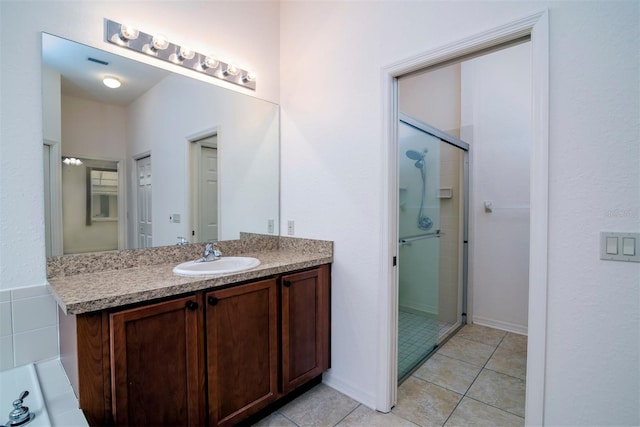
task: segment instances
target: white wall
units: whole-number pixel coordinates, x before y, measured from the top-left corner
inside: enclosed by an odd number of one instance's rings
[[[258,77],[256,93],[213,79],[206,79],[194,72],[193,77],[274,102],[279,102],[279,4],[274,1],[239,2],[183,1],[154,2],[152,8],[148,1],[19,1],[1,0],[0,5],[0,53],[3,59],[0,65],[0,219],[0,290],[14,289],[17,294],[1,294],[2,301],[12,303],[2,309],[3,323],[7,312],[14,317],[11,330],[2,329],[2,362],[0,369],[57,355],[57,320],[38,316],[32,321],[10,310],[14,300],[25,300],[18,308],[32,313],[37,311],[39,300],[19,294],[20,288],[36,288],[27,292],[45,293],[37,296],[53,301],[44,288],[46,274],[45,269],[43,179],[41,168],[26,168],[27,164],[42,164],[43,137],[41,56],[41,32],[46,32],[182,73],[189,71],[104,43],[103,20],[107,18],[136,25],[145,32],[162,32],[173,40],[193,45],[196,50],[217,52],[220,57],[234,61],[244,68],[256,70]],[[11,360],[5,358],[5,351],[12,354]]]
[[[374,356],[381,353],[377,326],[379,293],[388,285],[380,273],[384,241],[382,209],[382,155],[386,141],[382,132],[382,110],[381,67],[500,25],[546,7],[550,8],[550,209],[547,335],[547,371],[529,373],[545,379],[545,423],[550,424],[638,424],[640,330],[638,288],[640,265],[598,261],[598,231],[608,229],[638,231],[640,172],[638,168],[639,65],[638,2],[476,2],[327,2],[319,3],[283,2],[281,6],[281,86],[283,163],[282,180],[282,221],[295,218],[297,235],[335,240],[332,290],[332,369],[326,377],[327,382],[373,407],[378,366]]]
[[[135,176],[135,166],[130,159],[150,151],[153,173],[152,184],[153,242],[154,246],[175,244],[177,236],[191,236],[189,197],[189,138],[216,127],[218,135],[220,238],[225,240],[238,239],[241,231],[267,234],[268,220],[277,218],[279,209],[279,119],[278,107],[271,103],[244,96],[180,76],[170,75],[131,104],[127,110],[128,166]],[[174,213],[181,214],[181,223],[170,223],[168,219]],[[130,197],[135,197],[134,186],[130,185]],[[130,204],[129,211],[132,219],[134,210]]]
[[[469,319],[475,323],[520,333],[527,334],[529,265],[529,209],[531,118],[531,43],[525,43],[469,60],[462,63],[461,118],[461,135],[471,146],[470,156],[471,162],[469,277],[471,315]],[[485,212],[484,201],[492,202],[493,212]]]

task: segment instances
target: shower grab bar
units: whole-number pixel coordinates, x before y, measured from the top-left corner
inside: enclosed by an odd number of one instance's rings
[[[445,234],[438,230],[436,232],[426,233],[421,235],[411,236],[399,239],[399,243],[402,244],[406,244],[415,241],[425,239],[433,238],[437,238]]]

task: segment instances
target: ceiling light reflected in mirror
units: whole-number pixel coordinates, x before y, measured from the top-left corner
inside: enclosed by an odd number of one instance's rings
[[[121,82],[118,78],[111,76],[105,76],[103,80],[103,84],[109,88],[114,89],[121,87]]]

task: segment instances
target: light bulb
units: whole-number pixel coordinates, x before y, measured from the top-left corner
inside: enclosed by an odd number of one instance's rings
[[[126,24],[122,24],[121,26],[120,33],[120,38],[124,41],[133,40],[137,39],[139,35],[139,31],[135,28],[132,26]]]
[[[219,62],[217,58],[213,56],[206,56],[204,60],[200,64],[202,69],[205,70],[209,68],[216,68],[219,64]]]
[[[152,39],[152,45],[153,49],[158,50],[165,50],[169,46],[169,42],[166,36],[159,34],[158,35],[154,35]]]
[[[122,85],[119,79],[115,77],[110,76],[106,76],[103,80],[103,84],[108,87],[113,89],[118,88]]]
[[[236,75],[240,72],[239,71],[238,67],[232,64],[228,64],[225,71],[224,70],[224,74],[235,76]]]
[[[193,59],[194,56],[196,56],[196,54],[195,50],[190,49],[183,47],[181,47],[180,50],[180,58],[185,59]]]
[[[252,71],[248,71],[243,77],[243,81],[250,82],[254,82],[256,79],[256,73]]]

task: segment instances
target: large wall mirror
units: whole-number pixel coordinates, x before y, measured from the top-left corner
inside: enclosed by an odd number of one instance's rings
[[[193,243],[214,240],[238,239],[241,232],[279,235],[279,107],[275,104],[65,39],[42,33],[43,81],[43,116],[47,255],[55,255],[173,245],[180,236]],[[122,85],[112,90],[102,83],[105,77],[115,77]]]

